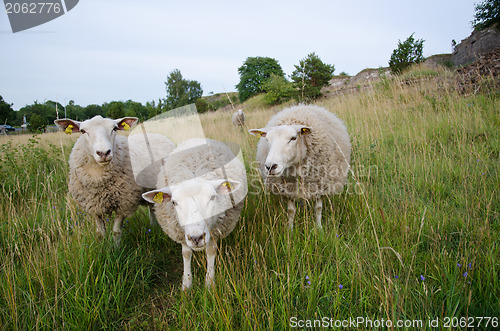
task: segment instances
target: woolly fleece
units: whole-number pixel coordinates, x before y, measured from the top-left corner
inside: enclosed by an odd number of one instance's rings
[[[347,179],[351,152],[351,146],[349,136],[345,124],[334,114],[321,107],[310,105],[298,105],[283,110],[272,117],[265,127],[300,124],[310,127],[313,131],[308,135],[301,137],[305,143],[305,153],[301,153],[302,159],[298,166],[294,169],[290,169],[281,176],[268,176],[265,167],[265,161],[269,151],[269,144],[265,138],[260,139],[257,148],[257,159],[260,171],[268,188],[272,193],[285,196],[292,199],[300,198],[307,199],[338,193],[342,191]]]
[[[221,179],[225,178],[241,182],[241,186],[232,194],[233,200],[232,203],[230,195],[218,196],[218,201],[226,211],[212,218],[213,223],[208,225],[214,240],[222,239],[232,232],[239,219],[247,191],[247,185],[245,169],[242,163],[224,143],[209,139],[194,138],[186,141],[178,146],[166,160],[158,177],[157,188],[178,184],[193,178],[202,178],[208,180]],[[185,236],[183,230],[178,223],[175,209],[171,201],[155,205],[155,215],[161,227],[170,238],[178,243],[185,244]]]

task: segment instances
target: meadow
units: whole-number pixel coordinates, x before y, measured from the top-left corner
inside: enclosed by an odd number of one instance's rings
[[[246,129],[263,127],[271,116],[286,105],[265,108],[256,97],[244,106],[247,119],[245,131],[231,126],[230,113],[214,112],[200,115],[204,130],[210,138],[233,141],[241,146],[248,171],[249,193],[239,223],[231,235],[220,242],[216,266],[215,290],[204,289],[205,253],[195,253],[193,260],[193,289],[187,293],[181,292],[182,264],[181,248],[159,229],[150,227],[146,208],[142,207],[125,222],[121,248],[114,248],[109,225],[106,239],[99,240],[91,217],[73,206],[67,197],[68,155],[77,136],[52,133],[36,136],[0,137],[0,328],[5,330],[86,329],[284,330],[320,321],[334,327],[343,321],[364,317],[364,323],[349,326],[353,329],[389,329],[402,321],[408,329],[432,329],[428,322],[438,319],[437,329],[460,329],[490,329],[495,321],[475,317],[495,317],[497,324],[500,313],[500,180],[500,96],[497,91],[479,94],[457,92],[452,71],[419,68],[402,77],[386,79],[361,93],[341,95],[316,102],[344,119],[350,133],[353,150],[349,180],[343,193],[324,200],[323,233],[314,229],[312,205],[305,201],[299,207],[294,230],[287,229],[286,202],[265,192],[254,159],[258,139],[248,134]],[[377,328],[377,323],[384,319],[385,327]]]

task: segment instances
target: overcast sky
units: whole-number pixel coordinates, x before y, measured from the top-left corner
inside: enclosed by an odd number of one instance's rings
[[[0,10],[0,95],[16,110],[34,101],[57,100],[65,106],[71,99],[83,106],[118,100],[133,100],[143,103],[165,97],[165,80],[172,69],[179,69],[185,78],[200,81],[205,95],[214,92],[234,91],[239,79],[237,70],[247,57],[260,56],[272,57],[278,60],[287,75],[291,75],[295,64],[314,51],[324,62],[335,66],[335,74],[345,72],[352,76],[364,69],[388,66],[388,61],[399,40],[403,41],[414,32],[417,39],[424,39],[424,56],[451,52],[451,40],[459,42],[470,35],[475,1],[461,0],[367,0],[247,1],[168,0],[146,1],[114,0],[81,0],[75,8],[59,18],[34,28],[13,35],[4,6]]]

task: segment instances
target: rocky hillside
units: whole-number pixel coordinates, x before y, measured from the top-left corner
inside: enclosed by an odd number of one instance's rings
[[[461,41],[460,44],[456,45],[452,56],[452,60],[455,66],[459,66],[475,62],[476,58],[481,55],[487,54],[500,48],[500,30],[495,26],[493,26],[480,31],[473,31],[469,37]]]

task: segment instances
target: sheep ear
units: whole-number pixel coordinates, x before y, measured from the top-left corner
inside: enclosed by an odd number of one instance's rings
[[[303,135],[307,135],[311,133],[313,128],[302,125],[293,125],[293,126],[299,134]]]
[[[211,182],[214,186],[217,194],[221,194],[223,195],[227,194],[232,193],[237,190],[238,190],[241,185],[242,184],[238,181],[230,180],[216,180]]]
[[[138,122],[138,118],[134,117],[125,117],[123,118],[122,118],[115,120],[118,126],[118,129],[127,131],[131,129],[130,128]]]
[[[251,134],[255,136],[261,137],[265,137],[267,133],[267,128],[262,128],[260,129],[252,129],[248,131]]]
[[[81,122],[80,122],[64,118],[66,119],[59,119],[54,121],[54,122],[58,128],[62,130],[67,134],[76,133],[80,131],[80,126]]]
[[[143,199],[151,203],[158,203],[160,204],[167,201],[170,201],[171,197],[171,192],[169,188],[165,187],[160,189],[156,190],[149,191],[142,194]]]

